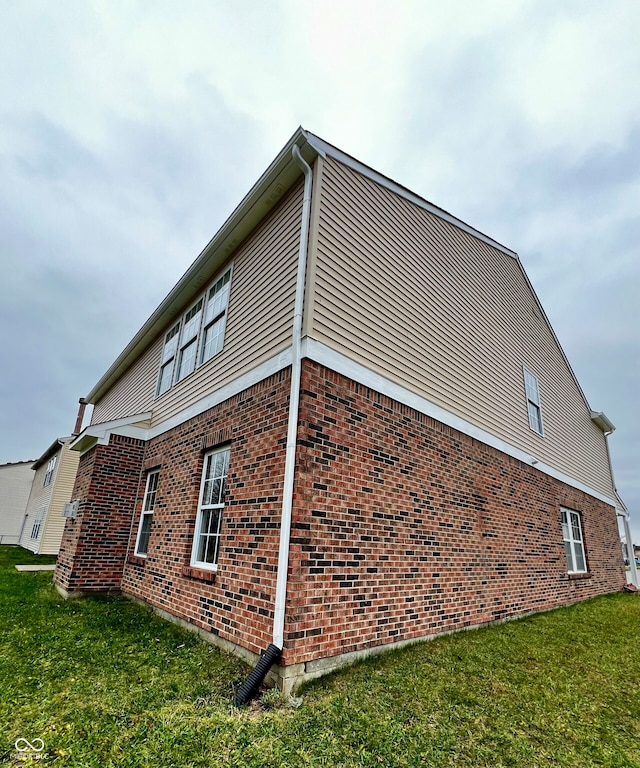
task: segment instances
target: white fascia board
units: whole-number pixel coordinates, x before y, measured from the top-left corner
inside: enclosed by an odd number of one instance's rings
[[[208,395],[175,415],[169,419],[147,430],[148,440],[156,437],[178,426],[225,401],[266,378],[284,369],[292,364],[292,350],[290,346],[282,352],[243,374],[226,385]]]
[[[430,203],[423,198],[384,175],[307,131],[304,132],[308,143],[323,157],[330,156],[353,170],[412,203],[473,236],[513,258],[517,258],[517,253],[498,242],[444,210]]]
[[[75,439],[71,446],[72,449],[85,453],[95,445],[108,445],[111,433],[147,441],[175,428],[274,374],[290,366],[292,362],[292,349],[290,347],[243,374],[229,383],[152,428],[136,426],[151,418],[151,412],[89,426]]]
[[[556,469],[538,460],[530,454],[493,435],[394,382],[389,380],[331,348],[307,336],[303,341],[303,356],[378,392],[463,433],[510,456],[519,460],[535,469],[614,507],[620,507],[614,500]]]

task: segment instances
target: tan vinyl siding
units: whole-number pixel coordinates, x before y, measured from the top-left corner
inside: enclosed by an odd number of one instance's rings
[[[587,406],[522,271],[520,262],[331,159],[326,159],[323,168],[315,270],[316,287],[311,336],[377,372],[611,498],[613,493],[604,437],[590,419]],[[541,437],[529,428],[522,365],[538,376],[545,436]]]
[[[62,510],[65,503],[71,501],[80,456],[78,452],[69,449],[70,443],[66,443],[58,455],[59,466],[57,470],[47,516],[43,528],[39,549],[39,554],[58,554],[66,520],[62,515]]]
[[[92,425],[131,415],[144,412],[152,409],[156,390],[159,365],[163,346],[163,336],[160,336],[151,346],[131,367],[117,383],[108,391],[106,395],[95,404],[91,419]]]
[[[287,348],[291,341],[297,258],[301,225],[303,184],[301,180],[248,239],[236,250],[228,263],[233,263],[224,345],[221,352],[156,399],[155,394],[164,334],[179,318],[173,321],[142,356],[94,407],[92,423],[96,424],[149,410],[153,410],[152,427],[159,424]]]

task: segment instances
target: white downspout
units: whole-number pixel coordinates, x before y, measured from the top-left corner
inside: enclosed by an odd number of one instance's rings
[[[280,534],[277,578],[274,613],[273,644],[282,650],[283,644],[290,538],[298,421],[301,372],[301,346],[303,306],[306,275],[307,250],[309,234],[312,179],[312,172],[310,167],[302,157],[298,146],[294,145],[292,150],[293,158],[303,171],[305,176],[301,231],[299,249],[293,324],[292,349],[292,361],[288,424]]]
[[[640,581],[637,569],[635,563],[635,554],[629,524],[630,514],[626,511],[623,512],[616,510],[618,516],[622,517],[627,545],[627,551],[629,559],[631,582],[636,588],[640,588]],[[608,440],[609,435],[614,431],[610,431],[604,432],[605,444],[610,471],[612,483],[617,499],[621,498],[617,495],[617,491]]]
[[[638,573],[635,563],[635,556],[629,524],[629,513],[622,513],[618,512],[618,515],[622,517],[627,545],[627,551],[629,559],[631,582],[636,588],[640,588]]]

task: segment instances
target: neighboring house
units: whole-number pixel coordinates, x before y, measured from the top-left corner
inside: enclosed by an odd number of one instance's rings
[[[32,467],[33,461],[28,461],[0,464],[0,544],[18,544],[25,518],[25,513],[34,474]]]
[[[64,505],[71,500],[79,459],[79,453],[70,450],[72,437],[57,438],[40,458],[31,467],[35,470],[26,508],[26,513],[18,543],[25,548],[37,554],[57,554],[59,549],[65,522],[62,512]]]
[[[364,653],[458,629],[565,604],[621,589],[626,582],[615,514],[626,512],[615,491],[606,439],[614,428],[604,414],[592,411],[515,253],[305,130],[299,129],[209,244],[89,394],[94,418],[71,446],[82,455],[73,497],[80,501],[78,517],[67,522],[54,579],[63,594],[119,589],[255,662],[265,649],[283,652],[273,672],[285,689]]]

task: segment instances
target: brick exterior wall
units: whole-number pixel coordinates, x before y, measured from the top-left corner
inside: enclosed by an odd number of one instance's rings
[[[133,556],[144,490],[143,477],[132,531],[122,587],[123,591],[259,655],[271,643],[284,473],[290,380],[290,369],[286,369],[148,443],[144,463],[145,470],[160,468],[160,473],[147,558]],[[190,568],[190,561],[205,451],[224,444],[230,445],[230,463],[222,526],[222,539],[217,573]]]
[[[112,434],[109,445],[97,445],[81,457],[72,498],[81,500],[77,519],[67,519],[54,575],[55,584],[66,592],[105,591],[120,589],[124,565],[135,505],[140,492],[140,480],[145,447],[144,441]]]
[[[301,399],[298,462],[294,504],[284,662],[294,663],[346,653],[562,605],[621,589],[625,583],[615,509],[455,430],[314,363],[304,361]],[[561,505],[581,512],[589,572],[587,577],[568,577],[561,527]]]
[[[624,580],[615,509],[434,420],[305,359],[303,371],[282,666],[335,656],[565,604],[623,588]],[[67,591],[117,588],[214,635],[259,655],[271,642],[286,443],[290,374],[288,368],[145,444],[113,435],[108,446],[96,446],[81,459],[73,497],[83,500],[77,521],[67,521],[55,581]],[[218,570],[214,573],[189,566],[205,452],[224,444],[231,447]],[[576,579],[567,574],[560,519],[562,505],[581,513],[589,573]],[[160,472],[147,558],[134,555],[147,471],[159,468]]]

